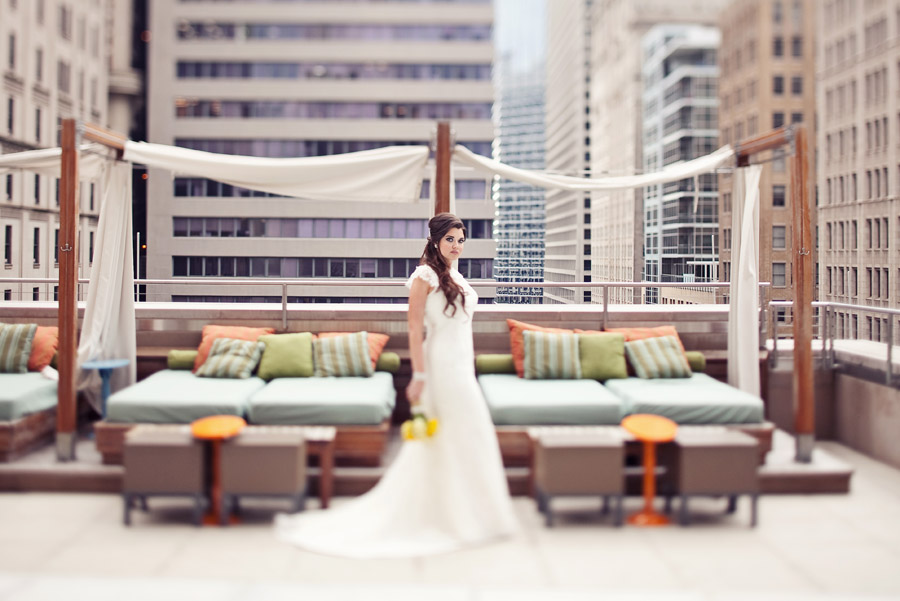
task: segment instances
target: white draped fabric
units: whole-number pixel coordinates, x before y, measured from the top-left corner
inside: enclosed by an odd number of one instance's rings
[[[429,149],[425,146],[397,146],[337,155],[299,158],[266,158],[218,154],[165,145],[127,141],[123,160],[155,168],[165,169],[178,174],[212,179],[236,186],[291,197],[311,198],[319,200],[358,200],[380,202],[415,202],[419,200],[424,168],[427,164]]]
[[[631,189],[680,180],[711,172],[733,158],[734,150],[729,146],[725,146],[708,155],[689,161],[668,166],[657,172],[627,176],[582,178],[578,177],[552,174],[508,166],[498,161],[475,154],[463,146],[457,144],[453,153],[453,160],[459,164],[498,175],[504,178],[521,182],[544,188],[578,191],[607,191]]]
[[[736,170],[734,177],[733,194],[732,264],[730,294],[730,308],[728,328],[728,383],[757,397],[760,393],[759,350],[759,184],[762,168],[760,164]]]
[[[25,170],[49,177],[59,178],[61,165],[61,147],[6,154],[0,154],[0,173],[16,170]],[[82,146],[79,158],[79,172],[81,180],[93,180],[98,178],[106,160],[107,150],[101,146],[91,144]]]
[[[113,392],[136,382],[136,325],[134,301],[134,284],[132,238],[132,167],[130,163],[108,161],[103,165],[101,181],[101,202],[97,235],[86,304],[77,355],[79,365],[90,360],[129,358],[130,365],[112,371],[111,386]],[[100,400],[96,393],[99,387],[99,378],[95,370],[88,373],[82,371],[79,380],[79,389],[86,389],[91,392],[88,396],[95,408],[100,409]]]

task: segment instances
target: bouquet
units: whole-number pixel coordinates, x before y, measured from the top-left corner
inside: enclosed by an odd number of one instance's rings
[[[413,413],[412,417],[401,425],[401,433],[404,440],[423,440],[429,438],[435,434],[438,428],[438,420],[434,418],[429,418],[422,412]]]

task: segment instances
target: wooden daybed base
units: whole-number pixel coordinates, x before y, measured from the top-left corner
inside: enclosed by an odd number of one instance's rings
[[[16,458],[41,445],[52,441],[56,426],[56,407],[50,408],[12,421],[0,421],[0,462],[7,462]]]
[[[375,467],[380,465],[389,435],[389,419],[380,424],[372,426],[352,426],[342,425],[336,426],[337,430],[335,441],[335,456],[337,465],[371,466]],[[138,424],[132,423],[117,423],[101,421],[94,424],[97,450],[101,453],[103,463],[109,465],[121,465],[126,432]]]

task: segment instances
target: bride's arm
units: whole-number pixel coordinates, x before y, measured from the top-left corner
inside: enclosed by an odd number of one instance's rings
[[[410,357],[412,368],[412,378],[406,390],[408,400],[413,405],[418,405],[424,386],[425,368],[423,344],[424,336],[424,316],[426,299],[430,289],[429,283],[418,277],[412,282],[409,295],[408,330]]]

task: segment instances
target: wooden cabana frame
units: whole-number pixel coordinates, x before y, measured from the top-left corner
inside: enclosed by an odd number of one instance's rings
[[[56,432],[56,447],[58,461],[70,461],[75,459],[75,445],[77,438],[77,308],[76,297],[78,278],[78,239],[77,226],[79,217],[78,190],[79,179],[78,166],[79,159],[78,148],[82,139],[95,142],[115,150],[119,158],[124,151],[127,138],[95,125],[77,122],[73,119],[64,119],[62,123],[61,140],[60,204],[58,325],[59,329],[58,366],[59,375]]]
[[[791,226],[792,279],[794,291],[793,308],[793,356],[794,364],[793,377],[794,423],[796,442],[796,461],[806,463],[811,462],[815,436],[815,411],[812,345],[812,303],[814,299],[813,283],[814,279],[812,219],[811,215],[809,171],[809,155],[806,126],[799,124],[780,128],[741,142],[735,148],[737,167],[750,165],[750,157],[759,153],[787,146],[791,147],[790,166],[790,198],[792,211]]]

